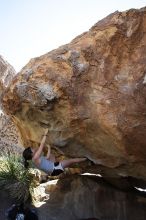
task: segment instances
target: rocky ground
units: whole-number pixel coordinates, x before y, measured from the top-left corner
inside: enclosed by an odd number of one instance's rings
[[[37,211],[38,209],[39,220],[77,220],[88,219],[111,220],[130,220],[128,219],[137,220],[145,220],[146,212],[146,195],[141,195],[133,190],[121,190],[117,189],[106,182],[100,177],[94,176],[69,175],[59,180],[54,180],[47,183],[41,184],[39,192],[41,192],[42,198],[39,203],[36,203]]]
[[[7,209],[12,205],[14,201],[11,199],[7,193],[1,190],[0,191],[0,219],[2,220],[6,220],[6,218],[5,214]]]

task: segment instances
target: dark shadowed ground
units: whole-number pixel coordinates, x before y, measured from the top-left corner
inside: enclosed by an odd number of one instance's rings
[[[1,190],[0,191],[0,220],[6,220],[5,213],[6,211],[13,203],[12,199],[10,199],[9,195],[5,192]]]

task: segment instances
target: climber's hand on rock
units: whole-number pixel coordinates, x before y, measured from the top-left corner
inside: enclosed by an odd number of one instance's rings
[[[45,129],[45,131],[44,135],[47,135],[49,129],[47,129],[49,128]]]

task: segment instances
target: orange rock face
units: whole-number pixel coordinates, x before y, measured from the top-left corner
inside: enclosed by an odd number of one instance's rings
[[[45,128],[49,128],[49,133],[47,142],[68,156],[85,156],[97,164],[112,168],[133,163],[141,164],[145,163],[146,153],[146,55],[146,8],[138,10],[133,9],[125,12],[116,12],[110,15],[93,26],[88,32],[84,33],[76,38],[70,43],[48,53],[42,56],[31,60],[14,79],[3,95],[3,106],[6,112],[12,116],[21,133],[25,147],[29,144],[38,145]],[[142,174],[146,176],[145,169]]]

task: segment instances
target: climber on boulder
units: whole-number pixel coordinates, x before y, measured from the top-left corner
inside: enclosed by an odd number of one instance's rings
[[[26,148],[23,152],[23,156],[25,160],[24,163],[25,168],[28,168],[29,165],[28,160],[32,160],[34,164],[36,167],[37,168],[43,171],[47,174],[51,176],[56,176],[64,172],[64,169],[75,163],[81,162],[86,160],[86,158],[73,158],[65,160],[58,162],[55,160],[55,156],[51,154],[51,149],[49,144],[48,147],[48,151],[46,156],[44,156],[42,155],[45,144],[46,139],[48,131],[48,129],[46,129],[42,139],[40,145],[38,149],[34,149],[30,147]]]

